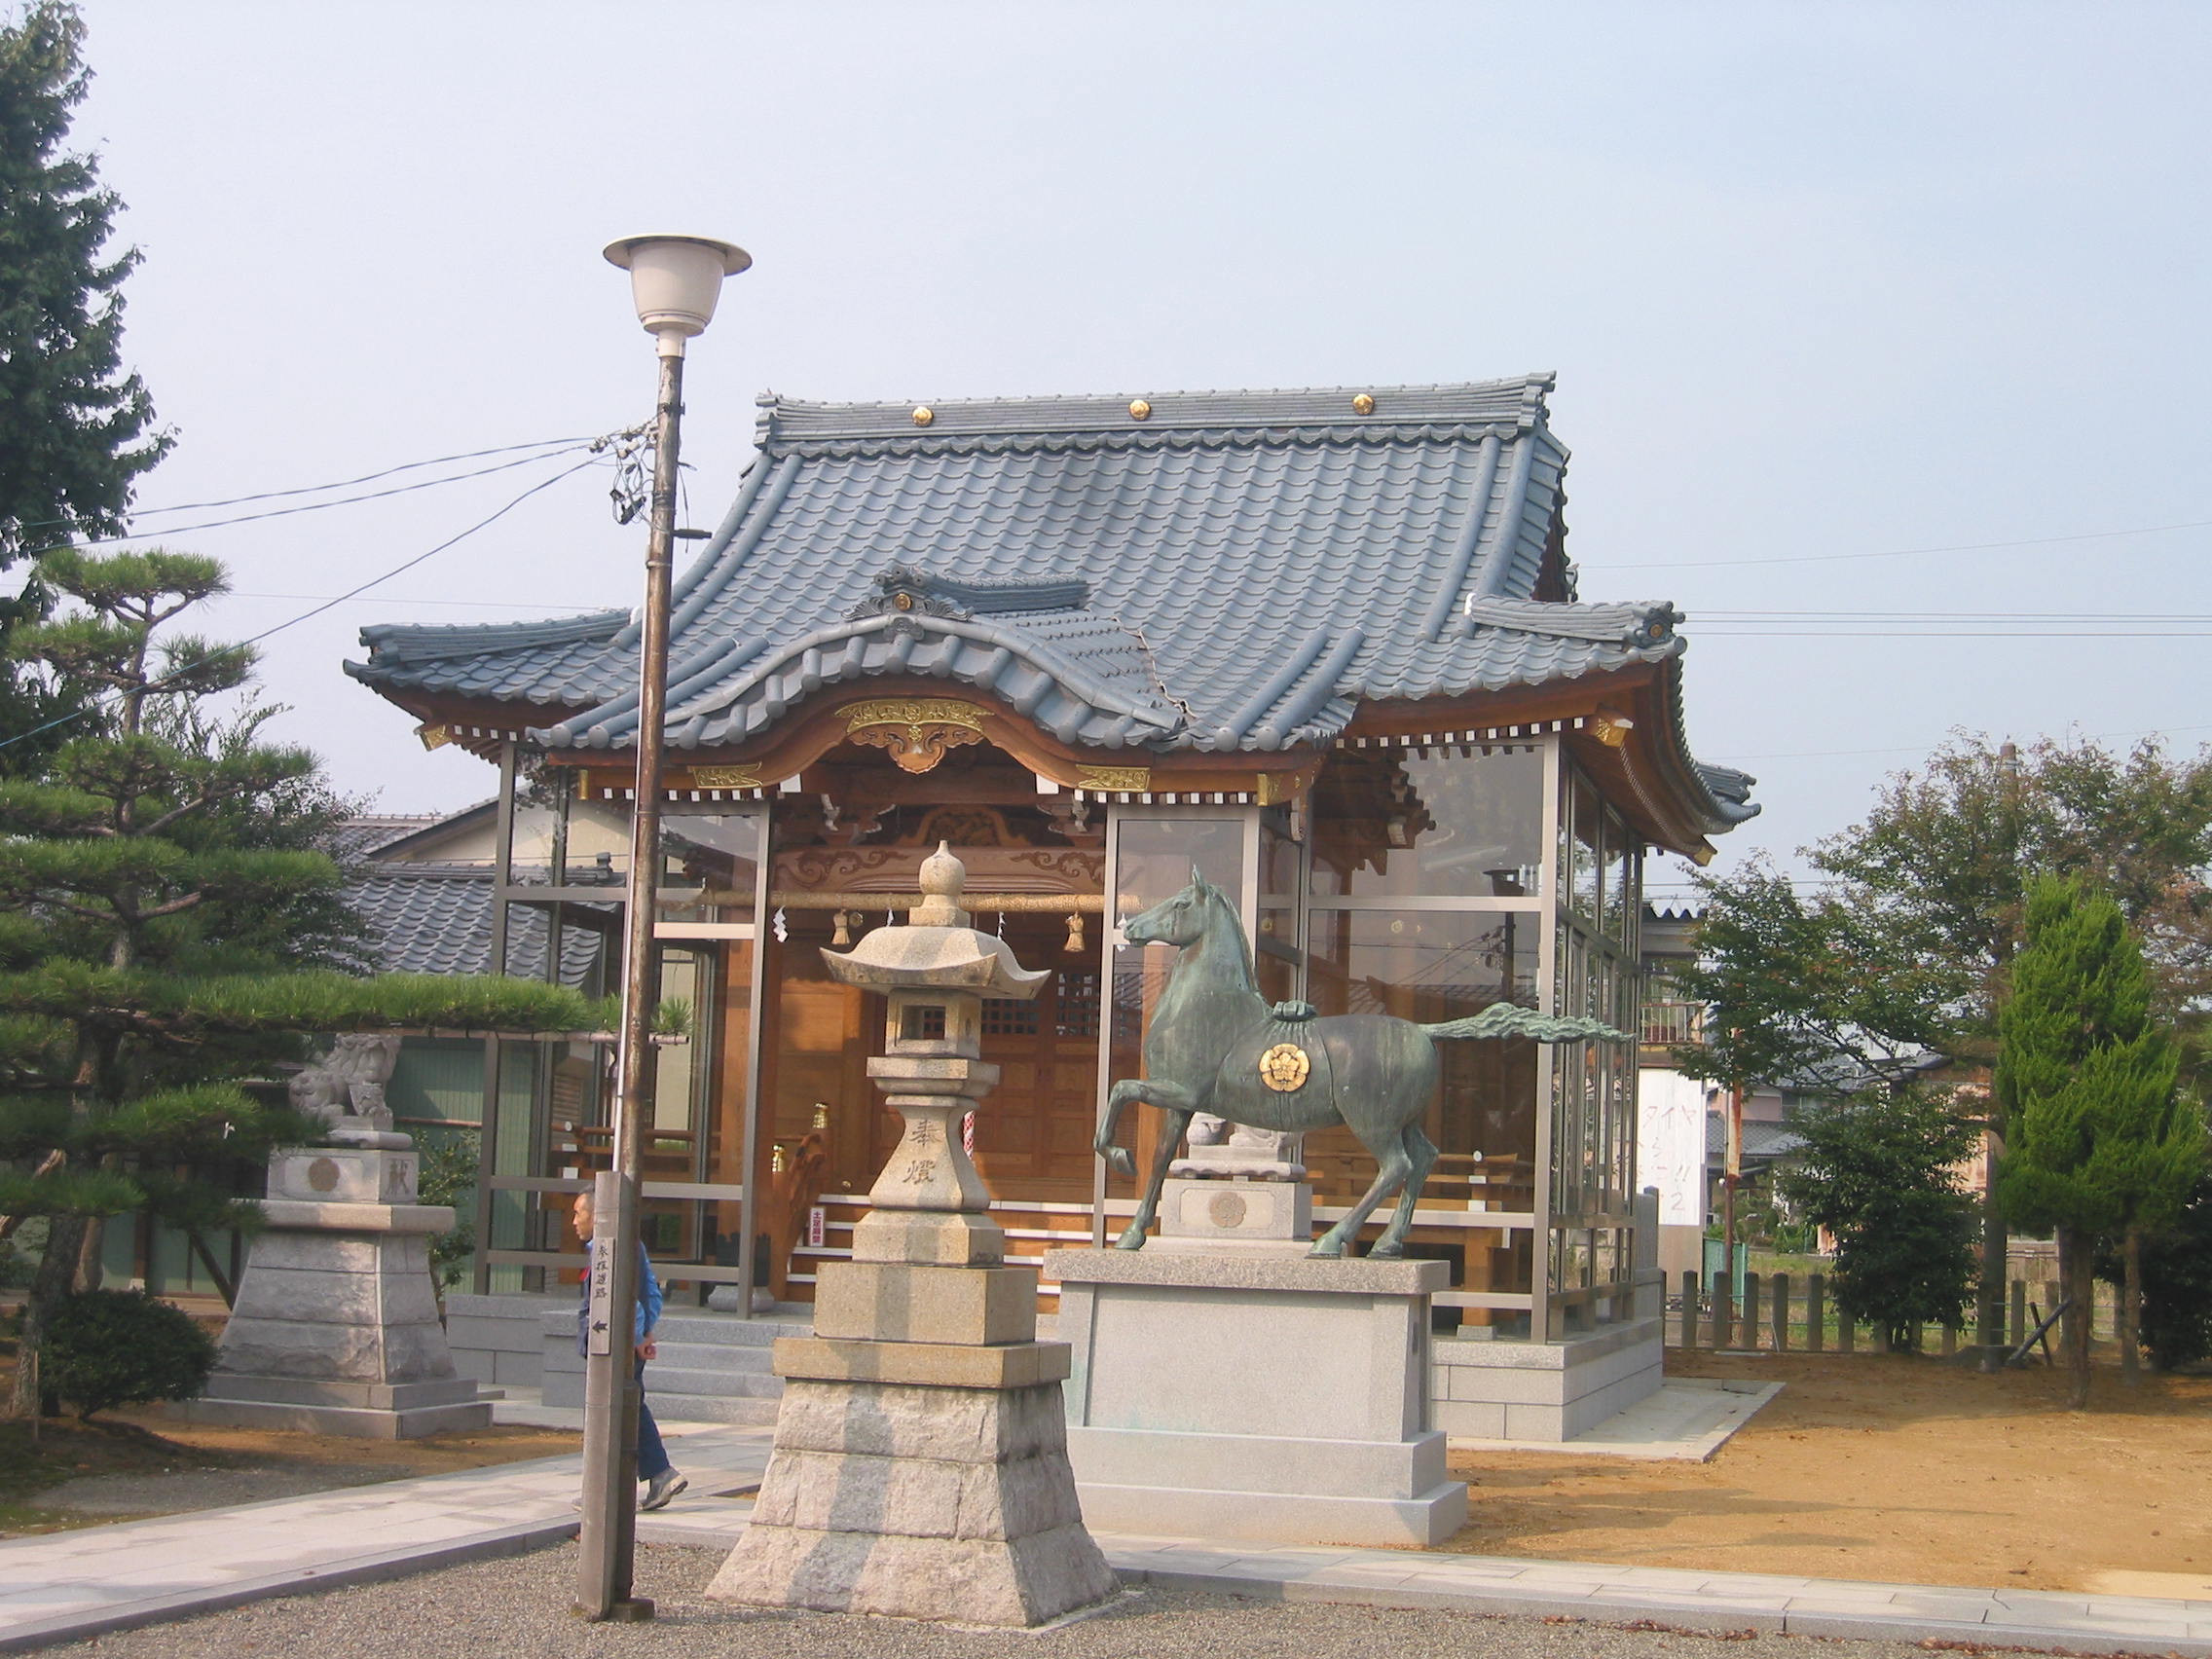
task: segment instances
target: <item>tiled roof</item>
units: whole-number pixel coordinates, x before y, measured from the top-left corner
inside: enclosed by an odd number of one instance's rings
[[[1784,1124],[1748,1121],[1742,1124],[1742,1153],[1747,1160],[1768,1161],[1786,1157],[1798,1151],[1806,1144],[1804,1137]],[[1709,1113],[1706,1125],[1707,1161],[1714,1165],[1726,1158],[1726,1124],[1718,1113]]]
[[[345,890],[349,901],[367,923],[379,969],[385,972],[474,975],[492,973],[491,952],[493,881],[491,869],[478,864],[368,864]],[[531,905],[510,905],[507,974],[541,978],[545,970],[547,930],[544,914]],[[600,934],[571,926],[564,928],[563,980],[571,985],[582,985],[602,946]]]
[[[728,517],[676,585],[668,737],[678,751],[745,742],[820,685],[894,672],[934,676],[996,693],[1068,742],[1105,749],[1275,751],[1326,742],[1344,730],[1362,698],[1411,699],[1557,681],[1677,657],[1684,647],[1671,607],[1536,602],[1547,557],[1558,571],[1566,452],[1546,426],[1547,375],[1466,385],[1373,389],[1370,413],[1356,413],[1353,389],[1156,394],[1141,420],[1127,398],[1059,397],[935,404],[838,404],[764,398],[759,454]],[[348,670],[380,688],[528,703],[569,713],[534,735],[551,747],[623,748],[635,733],[636,628],[627,612],[606,611],[549,623],[363,629],[370,659]],[[873,609],[895,566],[935,588],[942,604]],[[1747,814],[1723,793],[1711,806],[1716,826]],[[1035,593],[1033,605],[994,605],[1008,585]]]

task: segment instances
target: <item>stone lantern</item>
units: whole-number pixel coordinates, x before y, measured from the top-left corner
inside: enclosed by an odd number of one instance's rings
[[[771,1457],[748,1530],[707,1590],[712,1598],[748,1604],[1023,1627],[1044,1623],[1114,1594],[1116,1579],[1083,1525],[1067,1453],[1061,1383],[1071,1370],[1068,1345],[1035,1341],[1037,1271],[1005,1265],[1005,1233],[987,1217],[990,1196],[962,1144],[961,1123],[997,1082],[997,1068],[979,1060],[982,999],[1034,997],[1050,975],[1021,969],[1003,940],[975,929],[959,904],[966,869],[942,845],[920,867],[921,900],[905,925],[876,929],[848,953],[823,952],[836,979],[887,997],[886,1053],[868,1060],[869,1074],[906,1126],[870,1194],[871,1210],[855,1228],[852,1259],[819,1269],[814,1336],[778,1341],[773,1365],[786,1383]]]

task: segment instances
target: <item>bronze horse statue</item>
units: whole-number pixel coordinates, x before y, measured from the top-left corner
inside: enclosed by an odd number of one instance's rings
[[[1130,1103],[1152,1104],[1169,1119],[1134,1219],[1116,1240],[1119,1249],[1139,1249],[1155,1217],[1165,1174],[1192,1117],[1200,1112],[1265,1130],[1302,1132],[1344,1122],[1377,1160],[1378,1176],[1358,1203],[1309,1249],[1313,1257],[1341,1257],[1381,1201],[1395,1189],[1399,1203],[1370,1256],[1401,1257],[1419,1192],[1439,1153],[1419,1127],[1440,1078],[1436,1041],[1525,1037],[1547,1043],[1630,1039],[1596,1019],[1550,1017],[1514,1005],[1498,1003],[1470,1017],[1429,1025],[1382,1014],[1316,1015],[1309,1003],[1270,1004],[1258,991],[1245,934],[1228,897],[1194,869],[1189,886],[1129,921],[1122,931],[1128,943],[1171,943],[1184,951],[1154,1013],[1144,1043],[1145,1078],[1116,1081],[1100,1115],[1093,1148],[1118,1173],[1134,1174],[1133,1159],[1114,1141],[1122,1112]]]

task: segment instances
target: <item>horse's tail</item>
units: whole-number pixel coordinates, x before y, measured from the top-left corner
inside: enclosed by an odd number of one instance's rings
[[[1478,1014],[1443,1022],[1419,1024],[1419,1029],[1432,1040],[1528,1038],[1546,1043],[1599,1041],[1625,1044],[1635,1040],[1629,1035],[1596,1019],[1579,1016],[1551,1016],[1511,1004],[1500,1003],[1491,1006]]]

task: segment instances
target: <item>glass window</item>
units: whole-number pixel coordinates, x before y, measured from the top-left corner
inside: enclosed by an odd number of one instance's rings
[[[1468,1016],[1501,1000],[1533,1006],[1538,917],[1507,912],[1314,910],[1309,914],[1309,996],[1323,1014],[1385,1014],[1429,1024]],[[1422,1126],[1441,1154],[1423,1194],[1424,1201],[1526,1213],[1535,1208],[1537,1046],[1529,1042],[1447,1040],[1436,1045],[1441,1086]],[[1347,1130],[1338,1127],[1308,1135],[1305,1157],[1322,1202],[1349,1202],[1373,1181],[1377,1163]]]
[[[1570,867],[1568,873],[1569,907],[1573,916],[1593,927],[1598,926],[1601,896],[1601,852],[1603,817],[1597,794],[1587,780],[1576,773],[1570,787],[1571,816]]]
[[[1537,895],[1543,849],[1544,754],[1536,746],[1486,750],[1348,750],[1332,756],[1315,789],[1312,892],[1319,897],[1517,897]]]
[[[1604,931],[1609,940],[1624,948],[1632,948],[1630,931],[1636,889],[1630,880],[1631,866],[1637,852],[1624,820],[1609,808],[1605,813],[1603,882],[1604,905]]]
[[[712,814],[670,811],[661,822],[662,868],[659,914],[663,921],[748,922],[753,921],[763,820],[759,815]]]

